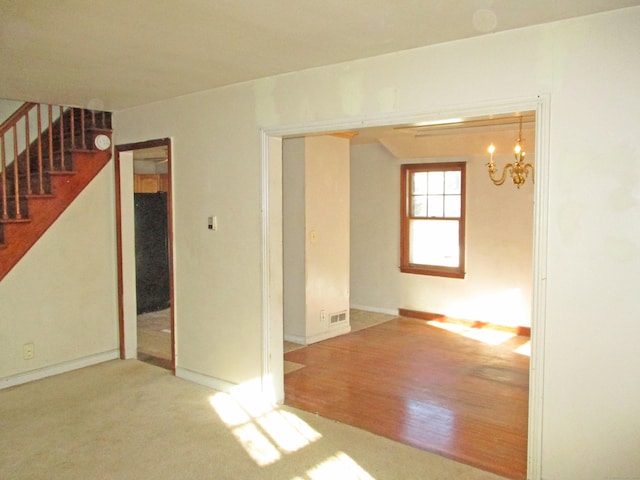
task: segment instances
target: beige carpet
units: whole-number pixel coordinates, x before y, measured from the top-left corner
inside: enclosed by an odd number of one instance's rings
[[[168,371],[134,360],[116,360],[0,391],[0,479],[119,479],[217,479],[339,480],[353,479],[496,480],[500,477],[296,409],[255,404],[255,400],[227,395],[174,377]]]

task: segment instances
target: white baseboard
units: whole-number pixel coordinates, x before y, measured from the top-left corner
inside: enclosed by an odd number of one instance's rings
[[[303,345],[308,345],[341,335],[350,333],[351,327],[348,322],[341,322],[342,324],[338,326],[332,326],[329,331],[315,335],[306,337],[294,335],[284,335],[284,340]]]
[[[370,306],[358,305],[352,304],[349,308],[371,312],[387,314],[397,316],[399,315],[399,309],[391,309],[374,307]]]
[[[350,333],[351,329],[350,323],[342,322],[347,324],[337,327],[332,327],[329,331],[325,332],[315,335],[307,337],[304,344],[308,345],[325,340],[338,336]]]
[[[8,388],[14,386],[75,370],[97,364],[116,359],[120,357],[119,349],[114,349],[109,351],[80,358],[41,368],[31,371],[14,375],[8,377],[0,378],[0,389]]]
[[[230,393],[236,385],[226,381],[222,380],[184,368],[176,367],[175,371],[175,375],[180,378],[208,387],[221,392]]]
[[[306,343],[306,337],[296,335],[292,335],[284,334],[284,340],[287,341],[303,345],[307,344]]]

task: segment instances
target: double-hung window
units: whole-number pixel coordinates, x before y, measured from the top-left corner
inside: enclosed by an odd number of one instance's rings
[[[451,163],[407,164],[401,166],[401,272],[460,278],[464,278],[465,270],[465,162],[452,162]]]

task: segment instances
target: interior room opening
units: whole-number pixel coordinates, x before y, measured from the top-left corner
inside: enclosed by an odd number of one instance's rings
[[[533,163],[537,163],[535,129],[535,111],[520,111],[447,120],[422,122],[417,121],[389,126],[334,132],[312,132],[313,136],[324,135],[351,138],[350,151],[366,149],[366,145],[377,144],[376,148],[397,153],[393,156],[396,164],[392,167],[399,169],[399,164],[405,162],[429,161],[465,157],[469,164],[473,164],[475,181],[484,181],[499,195],[505,196],[500,189],[517,190],[529,199],[529,212],[521,215],[525,223],[529,222],[528,245],[520,245],[518,255],[533,265],[534,246],[534,174],[529,177],[528,192],[516,185],[509,174],[504,185],[496,186],[491,183],[488,166],[490,155],[487,149],[491,142],[502,147],[501,155],[494,158],[494,163],[499,169],[504,164],[513,163],[513,152],[509,153],[506,148],[512,149],[517,140],[519,120],[524,118],[527,155]],[[524,289],[504,289],[498,293],[485,292],[465,297],[461,295],[456,301],[448,300],[455,305],[450,312],[434,311],[422,313],[444,313],[443,318],[416,319],[412,321],[422,321],[430,327],[443,329],[450,333],[474,339],[487,345],[496,345],[511,341],[514,336],[519,343],[512,348],[517,354],[528,358],[530,345],[519,333],[530,333],[533,321],[532,308],[533,273],[530,268],[528,282]],[[383,315],[397,316],[398,310],[413,306],[401,295],[396,295],[397,303],[376,304],[370,300],[363,301],[357,292],[357,298],[351,298],[349,314],[359,321],[368,315],[372,324],[377,324]],[[474,314],[486,319],[491,313],[491,305],[500,304],[504,313],[494,322],[484,320],[470,324],[446,320],[478,320]],[[510,212],[506,205],[498,201],[491,214],[509,216]],[[282,135],[285,154],[290,141],[294,142],[309,136]],[[477,268],[491,269],[491,261],[474,259],[472,265]],[[398,291],[408,291],[415,287],[412,282],[399,280]],[[467,202],[478,202],[478,187],[471,187]],[[496,258],[503,254],[499,236],[494,236]],[[323,232],[302,232],[308,242],[315,236],[316,241]],[[393,224],[384,228],[393,231],[393,235],[398,235],[398,226]],[[283,367],[286,376],[290,374],[291,367],[286,360]],[[351,255],[354,255],[354,232],[351,230]],[[283,184],[287,181],[286,160],[283,166]],[[353,294],[354,275],[362,275],[351,270],[351,289]],[[505,372],[498,370],[490,372],[495,379]],[[285,315],[283,334],[283,340],[287,340],[286,321]],[[526,444],[525,440],[523,467],[526,471]],[[392,208],[397,210],[400,202],[398,198]],[[285,291],[284,304],[291,300]],[[288,208],[285,193],[283,211]],[[350,229],[354,229],[353,210]],[[289,344],[284,347],[285,352],[293,347]],[[387,275],[401,275],[388,270]],[[321,318],[317,311],[311,317]],[[468,274],[469,278],[478,275],[474,272]],[[287,253],[285,241],[285,271]],[[294,366],[295,371],[306,367]],[[362,326],[353,326],[358,331]],[[525,383],[529,386],[528,374]],[[481,329],[475,328],[481,325],[486,328]],[[355,184],[352,176],[350,185]],[[351,175],[355,174],[352,166]],[[288,381],[285,375],[284,384]],[[371,236],[370,241],[376,242]]]
[[[172,371],[175,367],[174,328],[171,247],[172,242],[171,217],[171,169],[170,142],[166,139],[117,147],[118,207],[119,259],[121,299],[120,313],[121,353],[122,358],[135,358]]]

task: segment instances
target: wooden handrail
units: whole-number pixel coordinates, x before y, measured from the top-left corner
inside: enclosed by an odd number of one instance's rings
[[[10,130],[12,126],[20,120],[23,116],[27,115],[32,108],[38,104],[31,102],[26,102],[21,106],[10,116],[5,120],[4,120],[0,126],[0,135],[3,135]]]

